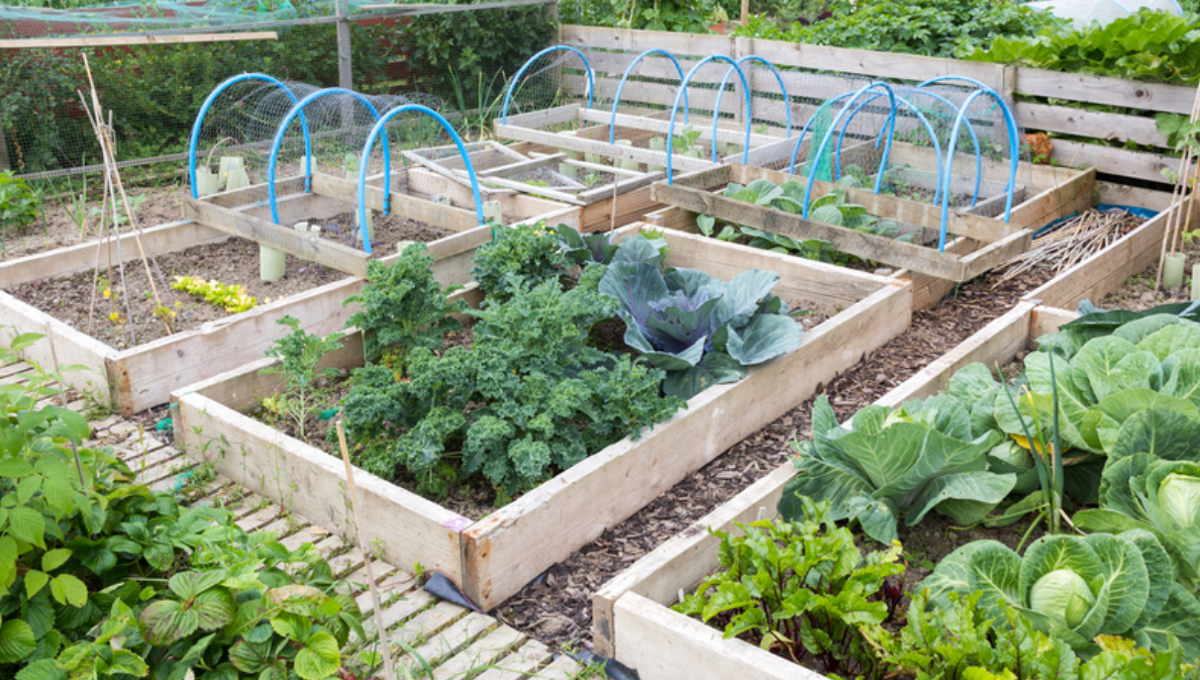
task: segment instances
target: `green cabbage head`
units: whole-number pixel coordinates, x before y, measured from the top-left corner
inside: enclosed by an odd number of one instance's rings
[[[997,621],[1006,621],[1005,606],[1018,610],[1036,629],[1062,640],[1082,655],[1094,654],[1098,649],[1094,641],[1098,635],[1115,635],[1132,639],[1148,649],[1166,651],[1176,639],[1190,659],[1200,654],[1200,604],[1193,594],[1176,581],[1171,559],[1159,540],[1149,531],[1131,530],[1117,534],[1065,535],[1047,536],[1031,544],[1023,557],[997,541],[979,541],[963,546],[945,558],[919,588],[929,588],[930,606],[949,607],[949,593],[958,593],[961,598],[981,591],[980,605]]]

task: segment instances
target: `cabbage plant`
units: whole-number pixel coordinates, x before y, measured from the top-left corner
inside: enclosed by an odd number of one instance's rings
[[[1079,527],[1092,531],[1120,531],[1135,528],[1147,530],[1155,534],[1167,549],[1175,564],[1181,577],[1193,591],[1200,585],[1200,460],[1200,440],[1192,440],[1193,460],[1165,460],[1149,453],[1139,453],[1112,461],[1104,471],[1100,488],[1100,508],[1076,513],[1074,520]]]
[[[981,604],[995,620],[1004,621],[1001,601],[1021,612],[1038,629],[1069,644],[1076,651],[1087,655],[1098,650],[1093,640],[1098,635],[1116,635],[1132,639],[1148,649],[1167,650],[1176,639],[1190,659],[1200,655],[1200,602],[1176,580],[1171,560],[1163,546],[1151,532],[1136,529],[1116,534],[1093,534],[1086,536],[1052,535],[1032,543],[1023,557],[998,541],[985,540],[968,544],[948,555],[918,589],[928,588],[931,606],[950,607],[950,592],[964,597],[979,590]]]
[[[688,399],[714,384],[734,382],[746,376],[747,368],[793,352],[800,345],[804,328],[788,315],[787,304],[770,292],[780,279],[778,273],[754,269],[737,275],[727,283],[699,270],[684,268],[663,270],[663,255],[654,242],[639,234],[623,241],[599,283],[600,292],[615,297],[620,303],[619,314],[627,328],[624,341],[656,366],[668,372],[663,387],[668,395]]]

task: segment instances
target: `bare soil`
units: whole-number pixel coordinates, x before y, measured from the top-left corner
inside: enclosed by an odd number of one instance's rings
[[[1159,264],[1152,265],[1140,273],[1129,278],[1125,285],[1096,302],[1099,307],[1105,309],[1125,309],[1139,311],[1163,304],[1189,301],[1192,281],[1192,267],[1200,262],[1200,240],[1194,240],[1184,246],[1181,252],[1186,255],[1184,284],[1182,288],[1155,290],[1155,283]]]
[[[195,328],[206,322],[230,316],[226,311],[192,295],[163,286],[184,275],[229,284],[241,284],[261,305],[348,277],[345,273],[287,255],[285,277],[272,283],[260,280],[259,245],[253,242],[235,237],[220,243],[194,246],[178,252],[157,255],[156,259],[163,278],[154,277],[160,301],[177,312],[172,324],[176,332]],[[114,298],[105,299],[97,293],[95,310],[92,314],[93,291],[99,287],[92,271],[62,277],[36,280],[16,287],[9,292],[19,299],[48,313],[99,340],[121,349],[146,343],[168,335],[166,327],[153,313],[157,305],[143,261],[125,262],[123,288],[119,268],[115,266],[111,274],[102,269],[100,275],[108,280],[118,306],[114,308]],[[373,251],[377,257],[395,253],[395,243],[403,240],[432,241],[454,233],[394,215],[384,217],[376,214]],[[324,226],[355,224],[349,212],[324,220],[313,221]],[[115,311],[120,315],[117,322],[110,321],[110,315]],[[336,231],[328,229],[328,236],[337,237]],[[345,243],[351,238],[346,228]]]
[[[815,396],[772,422],[672,488],[637,513],[549,570],[496,610],[508,624],[552,646],[565,643],[591,648],[591,595],[616,574],[789,460],[792,439],[811,437],[811,410]],[[879,398],[1016,304],[1022,294],[1039,286],[1050,277],[1044,273],[1025,275],[994,289],[991,274],[964,285],[931,310],[914,313],[911,328],[875,352],[866,355],[858,365],[816,392],[827,395],[841,421]],[[978,532],[1014,545],[1023,526],[997,530],[955,531],[942,518],[931,518],[901,536],[909,548],[910,569],[905,585],[917,582],[926,574],[919,560],[938,560]]]

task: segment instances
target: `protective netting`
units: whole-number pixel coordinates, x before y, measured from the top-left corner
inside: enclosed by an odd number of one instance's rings
[[[220,33],[273,30],[278,39],[186,44],[118,46],[87,49],[96,86],[106,109],[111,109],[118,140],[117,159],[123,167],[158,162],[178,164],[185,159],[187,137],[202,100],[219,82],[239,73],[266,72],[282,79],[323,87],[340,85],[335,0],[318,0],[302,3],[213,0],[200,3],[129,3],[65,10],[37,10],[0,6],[0,38],[8,39],[133,34]],[[549,44],[553,23],[545,2],[514,7],[475,9],[455,6],[453,11],[411,5],[384,12],[360,11],[361,0],[352,0],[350,7],[350,49],[353,89],[375,95],[425,93],[445,103],[440,107],[464,133],[476,138],[492,116],[475,113],[494,104],[507,82],[530,56]],[[78,50],[26,48],[6,51],[0,61],[0,166],[33,178],[70,174],[82,168],[98,171],[100,151],[79,106],[78,89],[86,89],[87,79]]]

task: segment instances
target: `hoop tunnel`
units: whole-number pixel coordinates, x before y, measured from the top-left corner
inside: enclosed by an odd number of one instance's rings
[[[336,87],[321,90],[310,94],[296,104],[283,119],[279,125],[270,152],[268,168],[268,194],[272,218],[275,224],[280,224],[275,185],[278,153],[288,128],[295,117],[303,114],[304,108],[314,101],[329,95],[351,95],[366,106],[377,122],[380,116],[377,109],[365,96],[353,91]],[[306,192],[311,185],[312,171],[312,160],[311,145],[306,142],[305,177]],[[383,142],[385,168],[384,175],[390,177],[390,157],[388,151],[388,143],[386,135]],[[388,214],[390,207],[390,196],[385,192],[383,214]]]
[[[919,121],[924,125],[934,147],[938,168],[938,177],[937,186],[939,191],[941,186],[943,165],[940,144],[932,127],[925,115],[906,98],[898,95],[894,99],[901,103],[915,114]],[[856,106],[842,126],[837,143],[835,173],[837,177],[841,177],[841,154],[846,130],[854,116],[871,101],[883,95],[876,93]],[[877,175],[874,191],[877,195],[882,187],[883,175],[886,171],[886,158]],[[894,137],[894,116],[889,125],[885,125],[885,129],[889,135],[889,143]],[[884,130],[881,130],[876,142],[876,149],[881,142]],[[935,192],[934,203],[936,203],[939,194]]]
[[[361,235],[366,253],[372,254],[367,227],[366,189],[367,179],[368,161],[377,136],[383,131],[385,139],[384,148],[386,152],[386,126],[388,121],[401,113],[410,112],[422,113],[431,117],[450,135],[462,158],[470,181],[477,220],[479,225],[486,224],[483,213],[482,201],[475,171],[472,163],[460,137],[444,117],[426,106],[415,104],[407,104],[388,111],[376,123],[368,135],[362,151],[357,188],[357,208]],[[385,183],[384,190],[385,198],[391,191],[391,179],[390,170],[384,176]],[[390,160],[386,166],[390,168]]]
[[[676,57],[664,49],[652,48],[641,53],[634,59],[626,70],[618,86],[612,108],[612,114],[610,122],[610,145],[615,143],[616,116],[623,89],[629,76],[640,61],[646,56],[657,53],[665,56],[670,59],[677,71],[682,85],[684,73]],[[684,123],[688,125],[689,113],[686,92],[684,98],[685,114]]]
[[[823,137],[816,154],[818,162],[824,153],[833,132],[838,126],[849,109],[858,99],[870,91],[879,88],[886,90],[890,103],[890,111],[884,126],[889,132],[893,129],[897,106],[895,93],[889,84],[878,81],[870,84],[858,90],[850,95],[850,100],[846,107],[839,111]],[[818,173],[810,171],[805,191],[802,218],[808,219],[811,197],[811,191]],[[892,140],[890,134],[888,134],[880,167],[886,168]],[[802,142],[802,137],[798,142],[793,154],[793,164]],[[877,188],[881,180],[877,178]],[[843,98],[848,95],[841,95],[838,99]]]
[[[541,50],[524,63],[514,77],[506,95],[502,110],[502,125],[507,123],[508,110],[512,95],[525,71],[540,57],[551,52],[562,50],[573,52],[580,57],[584,64],[588,79],[588,109],[592,109],[594,98],[594,81],[593,72],[586,56],[577,48],[566,45],[556,45]]]
[[[786,128],[787,132],[785,139],[790,138],[792,131],[792,113],[789,93],[780,73],[771,62],[757,55],[748,55],[738,59],[735,63],[739,66],[748,61],[757,61],[767,66],[775,77],[783,96],[786,118]],[[722,96],[734,69],[729,69],[724,77],[718,90],[714,110],[719,112]],[[752,110],[748,108],[747,113],[747,125],[750,126],[752,122]],[[717,127],[717,119],[714,115],[713,136],[715,142]],[[718,160],[714,143],[712,155],[713,162],[717,162]]]
[[[1006,187],[1006,203],[1004,217],[1005,224],[1010,221],[1012,205],[1014,200],[1015,182],[1019,159],[1019,137],[1015,121],[1009,108],[996,92],[985,86],[969,95],[964,102],[954,123],[949,142],[942,200],[941,231],[939,239],[939,252],[944,252],[945,241],[949,210],[950,177],[954,158],[953,150],[956,146],[958,135],[970,104],[977,98],[983,95],[989,96],[997,101],[1004,116],[1009,135],[1010,153],[1010,168],[1008,181]]]
[[[189,143],[189,179],[193,199],[199,199],[198,189],[196,182],[196,154],[200,130],[207,112],[220,94],[229,87],[237,83],[252,80],[257,80],[273,84],[282,89],[295,104],[300,103],[295,94],[276,78],[262,73],[247,73],[231,77],[219,84],[208,96],[202,104],[191,133]],[[307,151],[311,154],[311,142],[306,119],[301,115],[301,123]],[[305,192],[309,191],[311,187],[306,179]],[[307,176],[312,176],[310,171]]]
[[[713,55],[703,59],[693,67],[685,77],[678,91],[672,108],[666,152],[667,156],[666,172],[668,184],[673,184],[673,173],[672,166],[674,133],[680,101],[686,96],[686,90],[693,76],[707,63],[713,61],[722,61],[727,63],[737,72],[745,94],[747,111],[751,110],[751,98],[748,83],[742,70],[732,58],[724,55]],[[743,163],[747,162],[750,144],[751,124],[748,116],[746,126],[743,153]],[[717,111],[714,111],[714,131],[717,120]]]

